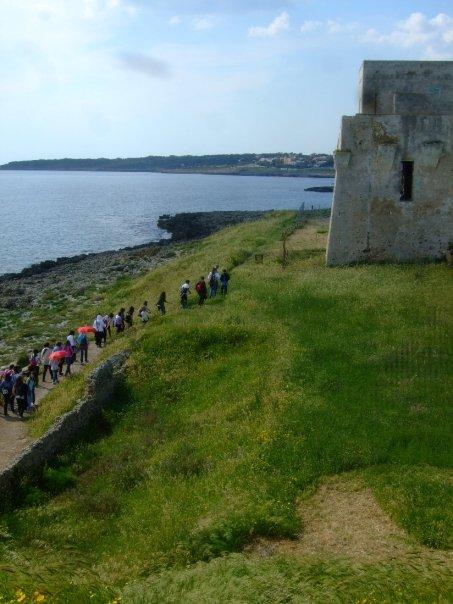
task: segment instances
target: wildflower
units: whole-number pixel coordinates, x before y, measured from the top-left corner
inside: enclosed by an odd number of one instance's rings
[[[16,601],[19,603],[23,602],[26,598],[26,594],[24,593],[22,589],[17,589],[15,594],[16,598]]]
[[[40,593],[37,591],[35,591],[33,596],[34,600],[33,601],[38,604],[39,603],[45,602],[45,595]]]

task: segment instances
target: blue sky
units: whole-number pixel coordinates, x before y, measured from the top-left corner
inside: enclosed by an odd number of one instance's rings
[[[453,59],[453,0],[379,0],[129,0],[0,0],[0,163],[18,159],[69,157],[111,157],[162,154],[296,151],[301,152],[330,152],[335,147],[341,115],[355,113],[358,68],[363,59]]]

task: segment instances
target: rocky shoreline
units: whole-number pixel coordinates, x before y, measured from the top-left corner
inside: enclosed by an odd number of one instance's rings
[[[127,248],[96,253],[82,254],[71,257],[63,257],[34,264],[18,273],[0,275],[0,310],[25,310],[32,307],[46,306],[45,301],[60,297],[61,292],[77,298],[95,281],[98,286],[110,283],[123,276],[133,277],[153,268],[162,261],[175,255],[174,244],[205,237],[226,226],[258,219],[267,212],[236,211],[184,213],[172,216],[166,215],[159,217],[158,226],[170,232],[171,238]]]

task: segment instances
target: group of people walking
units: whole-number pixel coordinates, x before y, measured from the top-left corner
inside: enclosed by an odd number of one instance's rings
[[[134,305],[127,310],[121,307],[118,313],[98,314],[91,325],[78,328],[77,333],[71,329],[64,340],[53,343],[46,342],[41,351],[34,349],[28,353],[28,366],[24,369],[15,364],[10,364],[9,367],[0,372],[0,392],[4,416],[8,416],[10,412],[23,418],[25,412],[33,412],[35,408],[36,392],[40,374],[43,383],[48,376],[54,386],[62,376],[71,376],[71,367],[77,360],[78,353],[81,366],[88,362],[89,341],[88,334],[93,332],[96,347],[101,348],[111,338],[113,329],[120,333],[133,326],[135,311]],[[221,272],[216,264],[209,273],[207,279],[201,276],[194,289],[198,295],[198,305],[202,306],[208,297],[215,298],[219,290],[222,296],[227,294],[230,276],[225,269]],[[180,287],[180,302],[183,309],[188,308],[188,297],[191,292],[190,280],[188,278]],[[142,323],[148,323],[151,313],[148,302],[144,301],[137,314]],[[166,291],[162,291],[156,303],[157,311],[162,315],[166,315]]]
[[[198,305],[203,305],[208,298],[215,298],[220,288],[221,295],[226,295],[228,291],[228,285],[230,278],[230,276],[226,269],[223,269],[221,273],[217,265],[210,271],[206,280],[204,276],[201,276],[195,286],[195,290],[198,295]],[[181,307],[185,309],[188,307],[188,297],[191,291],[190,280],[187,279],[182,285],[180,289],[180,297]],[[208,285],[209,287],[209,297],[208,294]]]

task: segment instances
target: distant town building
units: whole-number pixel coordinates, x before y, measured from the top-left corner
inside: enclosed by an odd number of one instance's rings
[[[343,116],[338,148],[334,153],[336,177],[326,262],[331,265],[365,262],[393,261],[402,262],[441,258],[453,240],[453,61],[365,61],[361,69],[359,87],[359,113],[354,116]]]

